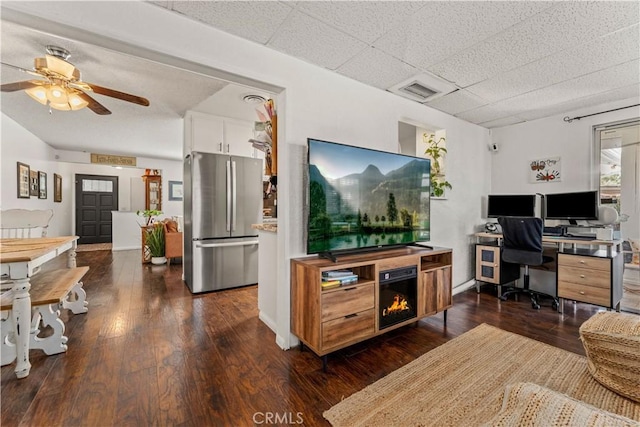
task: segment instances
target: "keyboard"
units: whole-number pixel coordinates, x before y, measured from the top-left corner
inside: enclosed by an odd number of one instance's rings
[[[569,235],[562,236],[569,239],[586,240],[594,240],[596,239],[596,235],[595,234],[591,235],[573,235],[567,234]]]

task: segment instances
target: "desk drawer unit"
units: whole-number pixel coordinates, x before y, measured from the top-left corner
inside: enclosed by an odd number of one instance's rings
[[[619,302],[617,276],[614,271],[618,257],[613,258],[575,255],[560,253],[558,257],[557,290],[558,297],[607,307],[612,307]]]

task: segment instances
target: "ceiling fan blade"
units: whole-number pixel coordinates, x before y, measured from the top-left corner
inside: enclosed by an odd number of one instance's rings
[[[81,91],[77,91],[78,96],[80,97],[88,103],[87,107],[95,113],[99,115],[108,115],[112,112],[105,107],[86,93]]]
[[[43,85],[41,84],[45,82],[31,81],[21,81],[19,82],[3,84],[0,87],[0,91],[5,92],[12,92],[29,89],[38,86]]]
[[[97,85],[84,82],[86,84],[91,88],[93,92],[103,95],[112,97],[133,103],[144,106],[149,106],[149,101],[145,98],[129,94],[111,89],[105,88]]]
[[[36,76],[41,76],[41,74],[36,71],[27,69],[21,67],[6,63],[2,62],[0,62],[2,65],[10,67],[20,71],[23,72]]]

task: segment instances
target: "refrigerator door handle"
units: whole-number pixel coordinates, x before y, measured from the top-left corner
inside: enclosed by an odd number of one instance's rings
[[[249,241],[240,242],[226,243],[196,243],[196,247],[199,248],[209,248],[228,247],[247,246],[254,245],[258,245],[258,240],[253,240]]]
[[[231,231],[236,231],[237,217],[237,185],[236,166],[236,162],[231,160],[232,186],[232,210],[231,227]]]
[[[232,218],[231,217],[232,213],[231,210],[232,206],[231,199],[232,201],[231,172],[231,163],[230,160],[226,161],[226,231],[231,231],[231,222]]]

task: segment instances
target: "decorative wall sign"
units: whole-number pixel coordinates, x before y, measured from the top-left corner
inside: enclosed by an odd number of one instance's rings
[[[40,171],[38,172],[39,180],[39,193],[38,198],[41,199],[46,199],[47,197],[47,174],[44,172]]]
[[[39,182],[38,171],[34,170],[30,170],[30,175],[29,188],[30,196],[38,197],[39,195]]]
[[[110,165],[119,166],[136,166],[136,157],[122,156],[115,155],[101,154],[91,153],[91,163],[96,164]]]
[[[17,162],[17,198],[30,198],[30,166],[21,162]]]
[[[62,202],[62,179],[61,175],[54,173],[54,202]]]
[[[561,181],[561,157],[551,157],[531,161],[529,167],[529,175],[531,183],[556,182]]]
[[[169,187],[169,195],[168,200],[173,201],[182,201],[183,199],[183,182],[181,181],[168,181]]]

